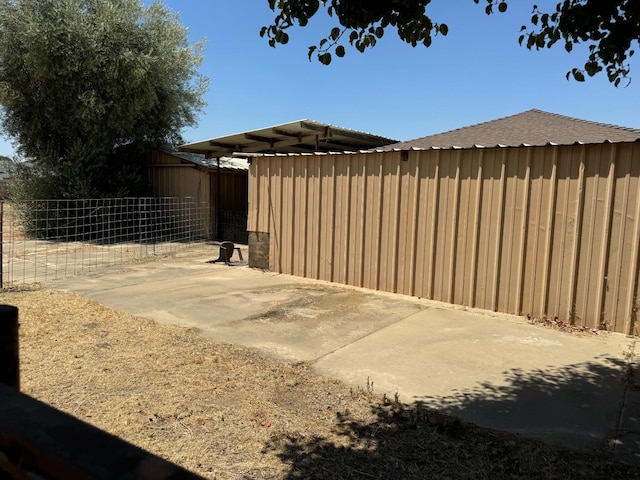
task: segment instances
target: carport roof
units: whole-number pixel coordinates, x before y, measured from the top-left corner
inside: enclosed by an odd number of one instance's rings
[[[227,157],[220,157],[217,159],[206,158],[203,154],[199,154],[184,152],[167,152],[187,162],[197,165],[205,167],[211,170],[217,170],[219,168],[223,170],[246,171],[250,167],[247,159]]]
[[[269,127],[182,145],[179,149],[183,152],[199,153],[211,158],[233,155],[238,156],[260,153],[303,153],[332,151],[336,152],[365,150],[382,147],[396,142],[396,140],[368,133],[338,127],[327,124],[305,119]]]
[[[378,149],[383,151],[439,148],[443,149],[452,148],[542,146],[551,144],[556,145],[633,142],[640,140],[640,130],[636,129],[588,121],[533,109],[518,114],[441,133],[385,146]]]

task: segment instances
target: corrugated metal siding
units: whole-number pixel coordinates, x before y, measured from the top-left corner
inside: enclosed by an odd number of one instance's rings
[[[274,271],[443,301],[456,304],[509,313],[556,317],[592,328],[601,328],[624,333],[636,332],[635,318],[640,296],[640,143],[448,150],[297,156],[272,156],[257,158],[251,167],[249,230],[270,233],[270,268]]]
[[[220,211],[247,211],[248,207],[248,176],[246,172],[231,172],[221,171],[219,184],[220,188]],[[217,197],[218,180],[217,178],[218,172],[213,172],[206,174],[211,176],[211,195],[214,203]]]
[[[204,208],[209,208],[211,203],[209,175],[206,171],[184,165],[175,157],[158,150],[150,155],[147,173],[155,194],[162,197],[193,197],[196,203]],[[210,216],[206,216],[206,222],[203,227],[207,236],[211,236],[213,226]]]
[[[194,197],[198,203],[207,203],[210,197],[209,180],[209,176],[206,172],[202,172],[195,169],[163,167],[165,168],[154,168],[150,169],[150,174],[151,180],[155,193],[160,196],[171,196],[182,197],[187,196]]]
[[[217,238],[218,212],[236,212],[241,213],[247,211],[248,187],[248,176],[246,171],[240,170],[221,170],[219,182],[217,177],[218,171],[207,169],[197,165],[182,162],[180,158],[162,151],[158,151],[150,153],[147,171],[156,195],[176,197],[193,197],[199,205],[208,206],[211,212],[206,227],[209,236]],[[220,190],[218,195],[218,185]]]
[[[248,208],[248,171],[233,171],[222,170],[209,172],[210,178],[211,206],[214,238],[221,240],[228,240],[238,243],[246,243],[247,232],[246,227]]]
[[[151,153],[148,168],[150,182],[153,187],[156,194],[160,196],[168,196],[183,197],[187,196],[194,197],[198,203],[208,203],[210,198],[209,177],[208,172],[181,163],[178,158],[161,151]]]

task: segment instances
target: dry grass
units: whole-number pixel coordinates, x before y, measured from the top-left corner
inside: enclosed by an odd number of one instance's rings
[[[249,350],[199,337],[197,331],[161,325],[114,310],[75,295],[47,290],[1,292],[0,301],[20,307],[22,391],[208,478],[640,478],[636,469],[610,459],[606,454],[575,452],[468,425],[420,407],[410,407],[378,397],[367,387],[354,391],[338,381],[320,377],[306,364],[279,362]]]
[[[556,317],[549,317],[545,316],[541,317],[534,317],[528,314],[527,316],[527,320],[530,325],[540,326],[576,335],[598,335],[602,330],[606,330],[606,327],[600,330],[592,328],[586,326],[576,325],[570,322],[564,321]]]

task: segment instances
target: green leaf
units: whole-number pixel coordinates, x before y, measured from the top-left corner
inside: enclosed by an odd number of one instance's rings
[[[504,2],[499,3],[498,5],[498,9],[500,13],[504,13],[507,11],[508,7],[507,3],[503,1]]]
[[[376,37],[381,38],[383,37],[384,33],[384,28],[383,28],[379,26],[379,27],[376,28],[375,33]]]
[[[447,25],[445,24],[440,24],[439,27],[439,33],[445,36],[447,35],[449,30]]]
[[[583,72],[578,69],[573,69],[572,72],[572,74],[575,80],[579,82],[584,82],[585,80],[585,78]]]
[[[330,37],[331,39],[335,41],[336,40],[339,38],[340,34],[340,29],[336,27],[335,27],[331,30]]]
[[[527,48],[531,50],[532,48],[536,43],[536,39],[535,35],[531,34],[530,34],[527,41]]]
[[[332,59],[332,57],[330,53],[328,52],[324,52],[326,53],[320,54],[318,56],[318,60],[324,65],[328,65],[331,63]]]
[[[587,74],[592,77],[597,73],[603,69],[594,61],[590,61],[592,62],[587,62],[585,65],[585,69]]]
[[[159,2],[148,7],[138,0],[98,1],[71,1],[49,0],[22,1],[4,0],[0,2],[0,82],[3,99],[2,116],[11,135],[18,139],[20,151],[47,174],[47,198],[75,198],[120,196],[127,194],[138,195],[132,160],[142,145],[163,145],[180,142],[180,130],[193,124],[204,104],[203,98],[208,82],[197,73],[202,60],[203,42],[191,44],[187,28],[180,24],[178,18]],[[11,92],[11,102],[4,102],[6,90]],[[16,99],[29,99],[16,108]],[[262,33],[268,37],[268,26]]]
[[[341,58],[345,56],[345,50],[344,46],[340,45],[338,45],[335,50],[336,56],[337,56]]]
[[[370,46],[371,46],[371,36],[369,35],[365,35],[362,41],[362,43],[364,46],[366,48]]]

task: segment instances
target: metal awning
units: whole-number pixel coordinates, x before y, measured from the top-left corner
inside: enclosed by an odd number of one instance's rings
[[[309,120],[301,120],[275,126],[182,145],[178,150],[186,152],[205,154],[207,158],[212,158],[224,156],[263,153],[282,153],[335,152],[367,150],[395,143],[396,140],[363,132],[337,127],[331,125]]]

